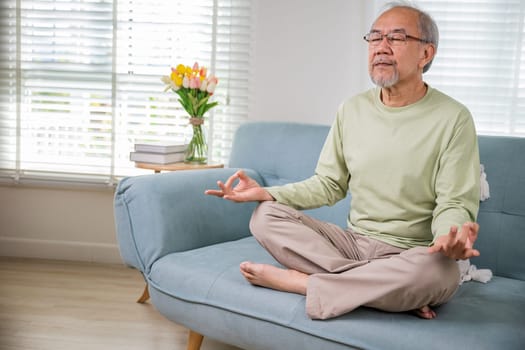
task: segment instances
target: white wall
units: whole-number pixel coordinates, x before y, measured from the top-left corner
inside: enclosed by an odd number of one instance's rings
[[[16,187],[0,186],[0,256],[15,256],[101,262],[120,262],[120,256],[116,242],[113,215],[113,190],[77,190],[58,188],[26,187]]]
[[[281,120],[322,124],[331,124],[338,106],[343,100],[369,86],[366,64],[366,46],[361,38],[370,26],[370,0],[256,0],[255,66],[250,120]],[[109,191],[97,191],[34,187],[0,187],[0,256],[19,256],[105,262],[120,262],[113,221],[113,193]]]
[[[255,61],[255,77],[252,92],[254,96],[250,118],[256,120],[283,120],[321,124],[331,124],[338,106],[345,99],[365,89],[369,81],[366,62],[366,44],[362,38],[370,26],[369,1],[331,0],[327,1],[311,0],[258,0],[257,11]]]

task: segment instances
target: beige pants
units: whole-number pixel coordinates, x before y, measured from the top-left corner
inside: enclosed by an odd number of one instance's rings
[[[309,274],[306,298],[306,308],[308,316],[314,319],[327,319],[349,312],[360,306],[366,306],[392,312],[399,312],[417,309],[427,305],[434,306],[448,301],[458,288],[460,275],[457,263],[439,253],[429,254],[426,247],[418,247],[410,249],[401,249],[347,230],[342,229],[336,225],[314,219],[290,207],[274,202],[263,202],[255,210],[250,223],[251,232],[264,248],[268,250],[277,261],[288,268]]]

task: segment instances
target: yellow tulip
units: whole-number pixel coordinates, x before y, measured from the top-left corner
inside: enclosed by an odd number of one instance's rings
[[[183,79],[182,75],[177,75],[175,78],[174,83],[175,81],[175,83],[178,87],[182,86],[183,80]]]
[[[186,72],[186,68],[183,64],[179,64],[176,69],[177,72],[182,75]]]

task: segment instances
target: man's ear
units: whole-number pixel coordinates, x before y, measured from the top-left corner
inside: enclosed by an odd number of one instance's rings
[[[426,66],[434,57],[436,53],[436,48],[434,44],[428,43],[429,44],[424,44],[424,48],[423,48],[421,57],[420,66],[422,68]]]

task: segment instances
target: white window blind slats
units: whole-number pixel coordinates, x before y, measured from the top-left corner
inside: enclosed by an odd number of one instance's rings
[[[70,1],[21,1],[20,18],[20,46],[19,53],[21,88],[19,93],[21,99],[19,121],[20,129],[19,155],[20,175],[53,172],[67,175],[71,173],[101,174],[109,175],[107,163],[111,156],[106,150],[111,140],[111,130],[104,125],[112,122],[109,117],[111,100],[111,52],[112,28],[111,3],[107,1],[92,2]]]
[[[214,129],[234,129],[247,118],[247,81],[250,73],[251,23],[251,0],[181,0],[172,2],[148,0],[49,0],[19,1],[21,8],[16,10],[16,0],[5,0],[0,5],[0,84],[0,176],[14,176],[18,178],[71,179],[75,181],[91,180],[113,183],[115,177],[138,173],[128,158],[134,142],[189,138],[191,131],[187,117],[177,101],[177,94],[165,92],[159,77],[169,74],[171,67],[179,63],[191,65],[196,61],[215,71],[220,81],[214,99],[222,104],[212,111]],[[221,141],[210,145],[212,159],[224,162],[228,155],[232,136],[230,131],[223,136],[214,131],[209,138]],[[205,126],[213,124],[210,119]]]
[[[240,91],[232,89],[235,83],[232,79],[237,73],[233,67],[241,70],[239,81],[246,81],[249,75],[251,38],[250,27],[250,3],[245,1],[229,2],[225,1],[215,10],[212,2],[201,1],[193,3],[178,2],[172,6],[172,14],[180,18],[177,25],[152,25],[159,17],[150,18],[147,11],[143,13],[139,24],[135,19],[132,24],[122,22],[122,30],[126,31],[132,46],[139,35],[150,38],[146,44],[152,46],[142,47],[140,55],[127,56],[126,74],[119,75],[120,80],[133,84],[137,79],[137,75],[153,74],[154,80],[147,90],[151,101],[155,101],[156,109],[151,109],[149,104],[140,105],[123,102],[120,108],[134,117],[122,116],[129,121],[123,124],[122,135],[137,140],[149,137],[156,132],[160,138],[175,137],[188,139],[191,133],[186,113],[182,110],[177,102],[177,96],[171,92],[163,93],[158,81],[159,76],[169,74],[169,68],[179,63],[191,65],[196,61],[214,71],[219,78],[219,85],[213,99],[221,103],[209,113],[213,115],[213,128],[208,135],[211,142],[211,156],[214,160],[225,162],[228,156],[228,146],[218,142],[217,132],[224,121],[231,121],[237,125],[247,118],[247,107],[241,112],[242,116],[234,121],[231,113],[232,95],[235,103],[248,105],[245,101],[248,97],[244,90]],[[147,52],[156,51],[158,60],[153,60]],[[121,100],[130,100],[130,98],[121,96]],[[165,3],[160,3],[165,8],[170,6]],[[206,128],[211,125],[212,121],[208,121]],[[214,23],[214,10],[217,14]],[[166,62],[166,57],[172,61]],[[122,161],[127,155],[123,154]]]
[[[17,76],[16,69],[17,41],[16,12],[16,0],[5,0],[0,2],[0,98],[0,170],[10,176],[15,174],[17,166],[17,153],[12,151],[17,148],[17,84],[16,80]]]
[[[170,139],[188,139],[191,133],[185,113],[177,102],[177,95],[171,92],[163,92],[164,87],[160,80],[161,75],[169,75],[171,67],[180,63],[192,65],[194,61],[209,66],[211,47],[211,28],[213,11],[211,2],[175,3],[155,3],[153,7],[148,1],[132,1],[119,4],[117,30],[118,43],[117,52],[117,102],[116,111],[120,121],[116,134],[117,144],[126,144],[131,145],[136,142],[143,142],[154,138],[163,140]],[[129,160],[129,148],[121,147],[116,150],[116,162],[117,172],[123,173],[131,171]],[[173,24],[170,17],[158,15],[162,13],[177,16],[177,23]],[[211,6],[202,8],[203,3]]]
[[[525,84],[519,82],[525,80],[525,71],[520,67],[525,59],[525,53],[522,49],[525,2],[517,0],[504,1],[498,0],[443,1],[421,0],[417,3],[432,15],[437,22],[440,32],[440,42],[437,55],[432,67],[425,76],[426,81],[465,104],[473,114],[478,133],[489,134],[525,135],[523,128],[518,126],[525,123],[525,117],[519,106],[518,96],[525,93]]]

